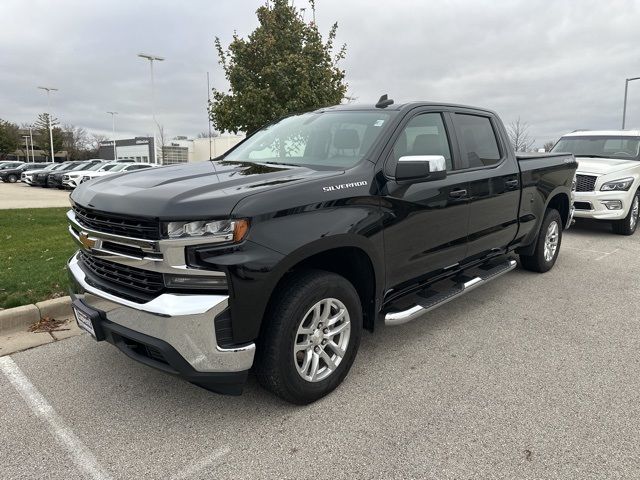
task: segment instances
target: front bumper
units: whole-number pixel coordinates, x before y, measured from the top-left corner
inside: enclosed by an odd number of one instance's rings
[[[575,192],[574,206],[575,210],[574,216],[577,218],[587,218],[601,220],[619,220],[623,219],[627,216],[633,197],[633,191],[594,191],[592,192]],[[607,201],[621,201],[622,209],[612,210],[608,209],[604,202]]]
[[[81,177],[79,178],[63,179],[62,182],[62,186],[66,188],[73,189],[74,189],[79,185],[81,181]]]
[[[255,351],[255,343],[232,348],[222,348],[217,344],[214,319],[228,307],[227,295],[197,295],[164,293],[143,305],[114,296],[89,284],[75,254],[68,263],[73,301],[80,307],[87,306],[99,313],[98,328],[103,334],[103,339],[116,346],[131,358],[217,392],[235,394],[241,393],[248,371],[252,367]]]

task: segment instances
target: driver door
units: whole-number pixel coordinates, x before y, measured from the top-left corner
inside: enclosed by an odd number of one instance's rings
[[[422,280],[439,273],[463,260],[466,256],[469,209],[467,198],[468,184],[461,175],[454,174],[458,158],[453,127],[447,114],[441,111],[421,110],[404,121],[396,135],[385,165],[385,175],[391,179],[387,184],[387,191],[382,201],[385,217],[384,239],[387,280],[387,286],[391,288],[416,280]],[[394,175],[396,166],[401,156],[440,155],[446,159],[447,176],[443,179],[405,183],[395,181]]]

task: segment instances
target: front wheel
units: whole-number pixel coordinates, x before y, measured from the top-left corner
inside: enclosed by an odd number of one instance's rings
[[[280,287],[266,317],[257,352],[256,365],[257,377],[261,385],[285,400],[297,404],[307,404],[317,400],[334,390],[345,378],[356,356],[362,331],[362,309],[359,297],[353,285],[343,277],[333,273],[315,270],[310,270],[296,274]]]
[[[16,175],[12,174],[10,175],[9,175],[7,179],[9,183],[16,183],[18,179],[18,177]]]
[[[635,231],[637,227],[640,214],[640,190],[634,195],[628,215],[622,220],[612,222],[613,232],[620,235],[632,235]]]
[[[545,214],[540,229],[533,254],[529,255],[520,255],[521,264],[525,269],[542,273],[549,271],[554,265],[557,259],[559,253],[562,237],[562,220],[558,211],[554,209],[548,209]]]

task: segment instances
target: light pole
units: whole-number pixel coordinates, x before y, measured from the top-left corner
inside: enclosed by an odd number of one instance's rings
[[[32,131],[32,127],[30,125],[29,130],[29,134],[31,146],[31,153],[32,161],[35,162],[34,148]]]
[[[59,90],[56,88],[39,86],[38,89],[45,90],[47,91],[47,101],[48,109],[47,116],[48,114],[49,132],[50,136],[51,158],[51,162],[55,162],[53,144],[52,127],[50,101],[50,92]]]
[[[625,81],[625,88],[624,99],[623,110],[622,127],[623,131],[625,129],[626,117],[627,101],[628,85],[630,81],[639,80],[640,80],[640,77],[636,77],[632,78],[627,78]]]
[[[109,111],[105,113],[111,114],[112,118],[112,131],[113,149],[114,161],[117,161],[116,147],[115,130],[115,116],[119,113],[114,111]]]
[[[152,111],[152,114],[154,126],[153,130],[154,134],[154,150],[157,150],[156,146],[155,135],[156,128],[159,127],[157,123],[155,111],[155,95],[154,78],[154,74],[153,65],[154,61],[164,61],[165,59],[161,57],[155,55],[140,53],[137,56],[149,60],[150,64],[151,82]],[[157,154],[156,156],[154,151],[155,163],[158,163]]]
[[[25,139],[25,143],[26,151],[25,150],[26,156],[26,161],[29,162],[29,145],[28,140],[29,142],[29,137],[28,135],[24,135],[23,138]]]

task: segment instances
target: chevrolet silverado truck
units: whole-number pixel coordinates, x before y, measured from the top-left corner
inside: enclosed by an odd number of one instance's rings
[[[97,340],[111,343],[131,358],[219,393],[239,394],[251,369],[263,386],[289,402],[307,404],[327,394],[343,381],[354,361],[363,331],[403,324],[514,269],[518,254],[523,268],[543,273],[553,267],[560,249],[563,230],[570,225],[572,185],[577,164],[571,154],[515,155],[499,117],[491,111],[471,107],[421,102],[396,105],[384,97],[374,106],[341,105],[279,119],[259,130],[225,154],[211,161],[113,175],[83,183],[71,193],[72,208],[68,213],[69,231],[81,249],[69,260],[73,305],[78,323]]]
[[[622,235],[631,235],[636,231],[640,213],[640,130],[624,130],[620,131],[577,131],[563,135],[551,151],[573,153],[579,164],[576,176],[576,188],[574,205],[576,218],[588,218],[611,223],[614,233]]]

